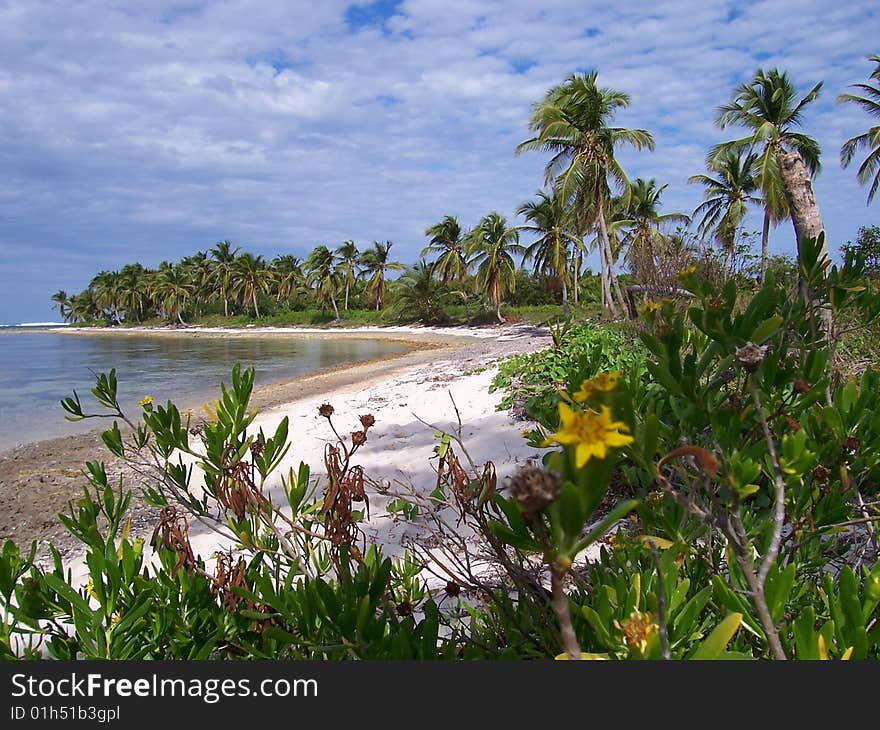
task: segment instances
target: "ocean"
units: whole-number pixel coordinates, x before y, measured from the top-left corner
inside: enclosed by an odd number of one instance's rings
[[[97,373],[116,369],[119,401],[127,414],[139,415],[138,401],[149,394],[157,402],[174,401],[179,407],[192,406],[220,397],[219,382],[230,383],[232,366],[237,362],[256,369],[255,389],[330,367],[379,358],[406,350],[405,343],[341,338],[245,335],[204,337],[105,333],[74,335],[16,327],[1,327],[0,332],[0,451],[31,441],[62,436],[109,425],[109,419],[89,419],[76,423],[67,422],[60,401],[76,390],[87,412],[104,413],[90,393]]]

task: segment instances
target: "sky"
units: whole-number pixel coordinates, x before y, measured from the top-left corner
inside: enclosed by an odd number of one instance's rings
[[[469,228],[491,210],[514,219],[516,209],[542,187],[546,157],[537,151],[515,156],[515,146],[529,137],[530,107],[570,74],[597,70],[599,84],[629,93],[632,103],[612,120],[619,126],[645,128],[655,136],[656,150],[620,153],[628,174],[666,183],[662,212],[692,212],[703,194],[687,177],[703,172],[707,148],[736,134],[714,126],[715,109],[760,68],[786,69],[802,93],[824,80],[823,93],[805,112],[804,130],[821,142],[824,165],[814,187],[832,248],[855,239],[859,226],[880,224],[880,195],[869,208],[853,166],[840,169],[840,143],[876,123],[854,105],[834,103],[849,84],[866,81],[874,67],[865,57],[880,52],[880,4],[855,0],[728,2],[708,0],[595,2],[591,0],[383,0],[379,2],[226,0],[209,2],[62,0],[0,0],[0,323],[58,320],[49,298],[58,289],[79,293],[95,273],[137,261],[152,267],[211,247],[221,238],[269,258],[286,253],[304,257],[314,246],[392,240],[394,259],[413,263],[426,243],[425,228],[451,213]],[[787,223],[770,234],[773,253],[792,253],[795,238]],[[745,222],[750,230],[761,229],[757,210]]]

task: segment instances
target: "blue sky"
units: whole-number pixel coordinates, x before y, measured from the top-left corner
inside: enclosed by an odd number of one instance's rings
[[[733,134],[713,127],[714,109],[759,67],[786,69],[803,92],[822,79],[825,91],[806,113],[806,130],[822,143],[824,167],[815,190],[833,247],[855,238],[859,226],[880,223],[880,202],[867,207],[853,169],[839,169],[839,144],[870,126],[867,116],[852,105],[837,106],[834,99],[852,83],[866,80],[873,67],[865,56],[880,52],[880,14],[876,3],[827,1],[717,2],[706,0],[601,3],[581,0],[404,0],[396,2],[133,2],[4,0],[0,10],[0,323],[55,319],[48,297],[56,290],[81,291],[95,272],[138,261],[151,266],[208,248],[222,238],[269,257],[282,253],[304,254],[320,243],[393,241],[396,258],[413,262],[425,244],[424,228],[451,213],[469,227],[492,209],[509,216],[542,185],[543,155],[514,156],[514,147],[527,137],[530,106],[574,71],[598,70],[600,83],[630,93],[632,105],[614,120],[622,126],[645,127],[655,135],[656,151],[621,155],[630,176],[654,177],[667,184],[663,211],[692,211],[702,195],[686,178],[702,171],[707,147]],[[786,224],[772,232],[771,249],[790,253],[794,237]],[[752,230],[761,227],[757,213],[747,221]]]

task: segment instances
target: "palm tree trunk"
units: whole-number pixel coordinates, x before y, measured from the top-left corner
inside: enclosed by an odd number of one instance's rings
[[[336,320],[339,320],[339,314],[337,304],[335,300],[335,295],[334,297],[331,293],[331,301],[333,308]]]
[[[791,217],[799,244],[801,239],[810,238],[816,238],[824,228],[819,209],[816,203],[810,177],[802,158],[798,152],[789,152],[779,149],[776,153],[777,162],[780,170],[785,196],[789,206]],[[822,255],[828,257],[827,246],[822,249]]]
[[[568,291],[567,287],[566,276],[564,276],[562,283],[562,293],[563,315],[567,320],[570,315],[568,299]]]
[[[761,250],[760,284],[763,285],[764,283],[769,262],[769,241],[770,219],[769,210],[765,207],[762,231]]]
[[[350,286],[347,280],[345,289],[344,308],[345,311],[348,311],[349,305],[349,288]]]
[[[260,319],[260,313],[258,307],[256,292],[256,287],[252,287],[252,300],[254,307],[255,314],[255,318]]]
[[[573,264],[573,300],[576,307],[579,303],[579,272],[581,264],[580,257],[580,253],[579,251],[575,253]]]
[[[624,300],[620,290],[619,283],[613,269],[613,256],[610,245],[604,214],[604,212],[600,209],[598,216],[600,246],[604,247],[608,272],[608,284],[614,284],[619,303],[623,304]],[[609,285],[608,290],[608,308],[614,318],[619,318],[619,312],[615,302]]]
[[[496,280],[492,287],[492,295],[496,308],[496,316],[500,324],[504,324],[506,322],[505,318],[501,314],[501,298],[500,283]]]
[[[600,259],[600,279],[601,301],[601,305],[604,309],[608,307],[608,295],[609,291],[607,279],[607,268],[605,258],[605,252],[604,247],[600,243],[598,247]]]
[[[775,152],[785,194],[797,239],[799,257],[801,250],[801,241],[808,238],[817,238],[824,230],[824,225],[815,199],[811,180],[804,161],[798,152],[787,152],[778,146]],[[833,320],[831,310],[820,302],[813,301],[819,312],[819,322],[823,332],[830,342],[833,337]],[[823,240],[818,259],[830,261],[826,242]],[[804,294],[808,300],[812,298],[805,290]]]

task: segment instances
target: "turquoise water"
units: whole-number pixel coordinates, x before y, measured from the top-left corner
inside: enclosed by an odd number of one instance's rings
[[[198,404],[219,395],[219,382],[229,383],[234,362],[256,369],[256,387],[289,380],[320,369],[378,358],[408,349],[404,343],[338,338],[287,336],[269,337],[256,335],[221,337],[165,336],[105,334],[76,335],[5,328],[0,330],[0,451],[30,441],[76,433],[109,424],[107,419],[91,419],[78,423],[66,422],[60,400],[76,389],[82,401],[93,412],[101,412],[89,391],[94,386],[94,373],[116,369],[120,402],[124,411],[137,415],[137,402],[147,394],[160,403],[170,399],[180,406]]]

